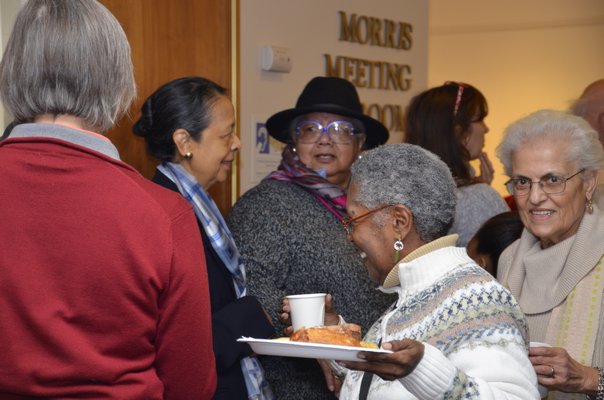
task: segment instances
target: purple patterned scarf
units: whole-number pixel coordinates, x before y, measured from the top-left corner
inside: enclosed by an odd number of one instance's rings
[[[345,209],[346,203],[346,194],[342,188],[329,182],[315,171],[309,168],[301,162],[298,156],[288,144],[284,149],[282,155],[282,159],[277,170],[270,173],[265,179],[272,179],[292,183],[302,188],[313,195],[317,199],[332,213],[341,221],[347,214]]]

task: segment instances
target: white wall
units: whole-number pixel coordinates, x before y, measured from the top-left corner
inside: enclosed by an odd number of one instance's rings
[[[604,77],[604,0],[454,0],[304,0],[242,0],[240,4],[240,121],[243,149],[241,154],[239,179],[242,193],[253,184],[253,169],[250,163],[255,150],[252,122],[262,121],[273,113],[293,106],[301,89],[311,77],[325,74],[322,53],[401,63],[413,63],[414,86],[406,93],[398,94],[360,89],[361,100],[367,103],[389,103],[398,98],[403,108],[412,95],[428,86],[440,85],[447,80],[465,81],[478,87],[488,98],[490,113],[486,121],[491,130],[487,137],[486,148],[497,169],[494,187],[502,193],[505,179],[494,151],[507,124],[524,115],[540,108],[566,109],[588,83]],[[339,24],[336,13],[340,10],[357,14],[413,23],[415,44],[412,52],[402,52],[391,49],[375,48],[337,41]],[[289,74],[260,71],[259,48],[268,44],[286,46],[292,50],[293,68]],[[0,31],[3,49],[17,12],[23,0],[0,0]],[[0,109],[0,126],[4,127],[11,119]]]
[[[439,85],[448,80],[464,81],[472,84],[484,93],[489,104],[490,111],[486,121],[490,129],[486,142],[486,148],[492,161],[496,161],[496,178],[493,184],[498,191],[505,193],[503,183],[507,179],[495,155],[495,149],[507,124],[522,116],[541,108],[566,109],[591,81],[604,78],[604,0],[508,0],[504,1],[484,0],[430,0],[430,12],[428,83],[430,87]]]
[[[239,175],[241,193],[258,183],[266,174],[276,167],[280,158],[279,148],[272,146],[270,154],[260,154],[256,145],[256,124],[261,123],[276,112],[293,107],[304,86],[313,76],[326,76],[323,54],[337,55],[400,64],[412,65],[412,88],[405,91],[393,91],[362,88],[357,89],[364,104],[395,104],[403,110],[403,106],[410,99],[412,90],[425,88],[427,83],[427,62],[428,2],[413,0],[279,0],[241,0],[239,14],[240,22],[239,97],[239,120],[242,142]],[[411,50],[401,50],[339,41],[340,21],[338,11],[344,11],[349,15],[353,13],[364,16],[413,24],[413,43]],[[285,46],[291,50],[293,68],[290,73],[261,71],[259,58],[260,48],[265,45]],[[399,132],[391,132],[392,140],[400,140],[403,134]]]

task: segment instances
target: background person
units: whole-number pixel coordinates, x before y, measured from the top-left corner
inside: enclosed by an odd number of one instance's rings
[[[595,129],[598,134],[600,143],[604,146],[604,78],[591,83],[587,86],[579,99],[571,106],[571,110],[574,114],[583,118]],[[598,184],[594,197],[600,209],[604,209],[604,173],[600,173]]]
[[[158,88],[143,104],[140,118],[134,126],[135,134],[144,137],[148,153],[161,161],[153,180],[160,185],[183,195],[194,208],[204,248],[211,296],[214,349],[218,374],[218,384],[214,399],[272,399],[272,393],[264,377],[260,363],[253,355],[249,345],[235,341],[242,336],[261,338],[273,337],[274,330],[258,300],[246,293],[246,270],[230,232],[220,212],[208,193],[208,189],[215,183],[225,181],[230,173],[235,156],[241,145],[235,131],[235,117],[232,104],[226,94],[226,90],[212,81],[199,77],[188,77],[174,80]]]
[[[479,265],[495,277],[497,276],[497,267],[499,258],[502,252],[512,243],[520,237],[524,226],[517,212],[509,211],[496,215],[485,222],[471,239],[467,246],[468,255]]]
[[[455,183],[445,163],[432,153],[411,144],[390,144],[367,152],[353,164],[347,207],[351,218],[343,222],[349,239],[364,257],[364,263],[369,277],[379,284],[382,291],[398,294],[398,299],[383,311],[363,339],[394,351],[390,354],[362,353],[367,362],[339,362],[347,368],[339,399],[421,400],[474,398],[499,400],[506,399],[526,400],[538,398],[535,375],[527,354],[528,339],[524,315],[510,293],[467,255],[465,249],[455,246],[457,235],[446,235],[455,214]]]
[[[416,95],[411,101],[406,111],[405,142],[418,145],[439,156],[448,166],[456,182],[457,210],[450,233],[459,234],[458,246],[465,247],[473,235],[486,220],[495,215],[510,210],[503,198],[489,185],[493,178],[493,168],[487,154],[483,152],[485,135],[489,130],[484,120],[488,113],[488,106],[485,98],[481,92],[469,84],[452,82],[448,82],[441,86],[429,89]],[[475,176],[469,161],[480,159],[480,176]]]
[[[371,323],[392,300],[388,296],[375,290],[363,270],[361,258],[347,241],[340,222],[345,215],[346,191],[350,176],[350,166],[364,148],[372,148],[386,142],[389,133],[381,123],[363,114],[360,102],[354,86],[348,81],[338,78],[317,77],[308,82],[298,99],[296,107],[279,112],[268,119],[266,128],[272,137],[286,144],[278,170],[273,172],[258,185],[244,194],[233,207],[228,220],[249,272],[249,289],[269,311],[279,332],[285,327],[278,319],[281,299],[286,295],[306,293],[331,293],[341,306],[340,313],[367,329]],[[322,371],[314,360],[278,357],[264,357],[263,363],[269,381],[278,399],[332,399],[334,394],[327,390]]]
[[[5,106],[19,123],[0,145],[0,222],[0,316],[0,399],[63,398],[128,399],[210,399],[217,382],[212,345],[209,298],[202,246],[191,208],[182,198],[154,185],[120,160],[116,147],[100,133],[108,130],[129,107],[136,93],[129,45],[119,22],[99,3],[90,0],[64,1],[40,0],[26,2],[20,10],[0,65],[0,93]]]
[[[604,78],[593,82],[586,87],[578,100],[572,105],[571,110],[574,114],[584,118],[596,131],[598,134],[599,140],[604,146]]]
[[[547,343],[555,347],[531,347],[530,354],[540,384],[550,388],[549,399],[565,399],[604,396],[604,375],[601,369],[604,365],[604,338],[601,327],[604,320],[603,294],[604,214],[593,201],[598,171],[604,167],[604,151],[599,144],[596,133],[583,119],[561,111],[541,110],[512,123],[507,129],[497,152],[510,179],[506,185],[514,196],[525,229],[520,238],[500,255],[498,280],[511,290],[527,317],[531,341]]]

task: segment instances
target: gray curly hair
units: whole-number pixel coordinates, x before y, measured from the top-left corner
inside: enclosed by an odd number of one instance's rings
[[[562,157],[566,157],[567,161],[577,160],[579,164],[579,169],[585,169],[586,172],[598,170],[604,168],[604,151],[596,133],[592,127],[582,118],[563,111],[545,109],[537,111],[510,124],[505,130],[503,139],[497,148],[497,155],[503,164],[507,175],[512,177],[512,157],[515,151],[527,142],[538,139],[563,140],[567,142],[568,146]]]
[[[429,242],[447,234],[454,218],[456,203],[455,189],[456,185],[447,165],[432,153],[418,146],[410,144],[388,144],[365,152],[361,158],[353,163],[351,170],[351,183],[357,186],[355,197],[348,200],[367,208],[375,208],[382,205],[393,204],[400,204],[409,208],[413,215],[414,226],[422,241]],[[381,225],[385,222],[385,217],[375,216],[375,222]]]

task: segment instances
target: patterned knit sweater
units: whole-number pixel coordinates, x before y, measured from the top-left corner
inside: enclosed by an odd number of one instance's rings
[[[397,265],[384,284],[384,291],[396,291],[400,298],[379,318],[363,339],[375,343],[410,338],[423,342],[425,346],[424,356],[412,373],[398,380],[385,381],[377,376],[373,377],[368,399],[420,399],[424,400],[445,399],[512,399],[521,400],[538,399],[536,376],[527,355],[527,326],[524,316],[512,295],[466,255],[465,249],[447,246],[457,238],[453,235],[438,240],[418,249],[422,254],[418,257],[417,250]],[[358,399],[363,371],[348,371],[339,399]],[[426,246],[437,250],[426,252]]]

